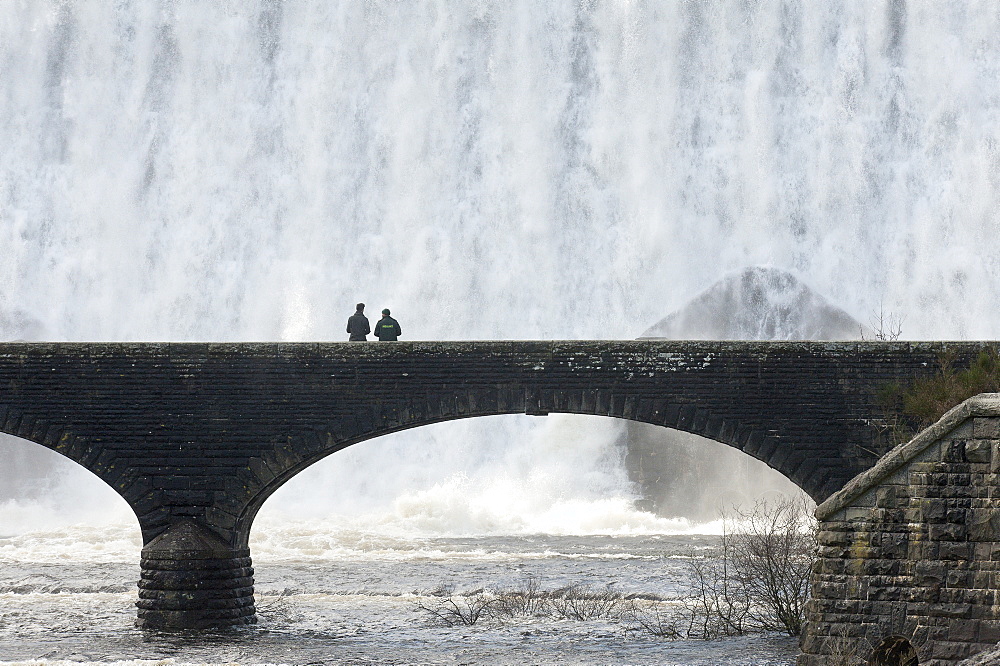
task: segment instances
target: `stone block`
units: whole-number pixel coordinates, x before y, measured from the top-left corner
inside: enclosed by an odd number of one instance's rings
[[[881,508],[888,508],[895,507],[897,499],[896,486],[893,486],[883,486],[876,489],[875,506]]]
[[[852,507],[874,507],[876,504],[876,491],[873,489],[862,494],[855,498],[851,503]],[[848,518],[846,519],[849,521],[852,519]]]
[[[941,560],[952,561],[967,561],[971,560],[974,552],[974,545],[970,543],[960,542],[940,542],[938,545],[939,552],[938,556]]]
[[[899,601],[905,598],[906,591],[902,587],[886,586],[881,586],[870,590],[869,589],[868,598],[874,601]]]
[[[964,442],[966,460],[971,463],[990,463],[992,459],[993,444],[990,440],[972,439]]]
[[[971,655],[976,648],[968,643],[963,642],[945,641],[934,641],[928,652],[931,658],[954,662],[965,658]]]
[[[962,488],[969,486],[971,483],[971,474],[967,471],[956,469],[947,474],[947,485]]]
[[[882,483],[884,485],[891,485],[904,488],[910,484],[909,475],[909,469],[904,466],[894,472],[884,479]]]
[[[972,604],[968,603],[937,603],[929,605],[926,612],[929,617],[940,617],[961,619],[965,619],[970,613],[972,609]]]
[[[875,559],[866,561],[864,571],[870,576],[875,576],[894,577],[899,575],[902,570],[902,561],[897,559]]]
[[[965,453],[966,447],[966,442],[962,440],[953,440],[942,445],[942,461],[952,463],[966,463]]]
[[[1000,541],[1000,509],[994,508],[990,509],[977,509],[972,511],[968,523],[968,535],[970,540],[978,542],[995,542]],[[984,558],[991,560],[994,557]]]
[[[946,574],[945,585],[950,588],[960,587],[963,588],[968,588],[970,583],[972,580],[972,572],[965,570],[949,570]]]
[[[825,559],[818,560],[816,573],[836,575],[843,575],[845,572],[845,562],[841,559]]]
[[[943,584],[950,569],[943,562],[923,561],[919,561],[914,565],[913,576],[913,583],[917,586],[930,586]]]
[[[938,598],[941,603],[950,604],[970,604],[971,606],[982,605],[987,596],[986,591],[982,590],[959,588],[950,588],[946,587],[938,590]],[[965,617],[971,617],[968,613]]]
[[[849,556],[850,551],[848,548],[832,546],[819,546],[817,549],[817,555],[822,558],[827,559],[841,559]]]
[[[945,519],[947,523],[962,525],[966,524],[967,520],[967,510],[963,508],[951,508],[946,511]]]
[[[963,525],[949,524],[933,524],[929,526],[928,530],[929,537],[932,541],[941,542],[951,542],[964,541],[967,537],[967,528]],[[943,557],[941,559],[950,559]]]
[[[883,557],[893,559],[902,559],[906,557],[908,550],[908,542],[905,538],[900,538],[884,539],[881,546]]]
[[[814,587],[814,593],[818,596],[833,599],[844,599],[847,597],[848,587],[846,582],[823,582]]]
[[[975,620],[962,619],[949,624],[947,636],[950,640],[971,643],[977,642],[979,637],[981,621]]]
[[[954,429],[942,439],[968,439],[974,437],[973,423],[971,419],[965,421]]]
[[[1000,418],[994,417],[977,417],[973,419],[973,437],[979,439],[1000,439]]]
[[[972,488],[968,480],[970,475],[965,474],[960,476],[965,477],[965,481],[959,484],[946,487],[942,496],[947,499],[969,501],[977,495],[977,490]]]
[[[987,644],[993,644],[1000,643],[1000,620],[985,619],[987,620],[981,620],[977,623],[978,627],[978,641]]]
[[[819,532],[817,536],[818,543],[821,545],[836,546],[846,546],[850,545],[851,541],[850,535],[841,530],[832,530],[824,529]]]

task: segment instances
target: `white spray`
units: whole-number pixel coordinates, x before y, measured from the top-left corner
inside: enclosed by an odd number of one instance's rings
[[[863,321],[881,307],[903,318],[906,338],[987,338],[997,335],[1000,256],[992,252],[1000,187],[1000,17],[989,2],[675,2],[632,0],[489,3],[436,0],[417,4],[378,0],[325,4],[271,0],[207,3],[184,0],[101,2],[0,2],[0,337],[65,340],[340,340],[355,301],[392,309],[408,339],[632,338],[726,273],[759,263],[787,269]],[[482,476],[517,475],[519,448],[561,437],[532,420],[496,429],[483,421],[412,435],[421,445],[371,442],[338,456],[360,468],[377,466],[397,480],[420,476],[416,470],[459,459],[476,497]],[[620,468],[605,445],[578,474],[542,488],[562,500],[628,499]],[[563,455],[537,446],[517,485],[534,490],[531,475]],[[556,505],[526,496],[529,525]],[[344,481],[332,505],[372,494]],[[457,476],[403,487],[411,496]],[[455,436],[476,443],[471,453],[456,456]],[[496,507],[485,493],[468,506]]]

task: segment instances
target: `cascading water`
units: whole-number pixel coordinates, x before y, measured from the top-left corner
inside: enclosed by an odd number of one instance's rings
[[[969,2],[909,3],[898,1],[815,8],[799,2],[721,3],[693,2],[432,3],[350,2],[322,8],[295,2],[204,3],[179,1],[142,3],[7,2],[0,9],[0,127],[1,307],[42,322],[45,338],[70,340],[339,340],[355,301],[394,307],[410,339],[633,337],[726,272],[765,262],[796,271],[817,291],[862,316],[882,304],[906,317],[907,335],[922,338],[990,336],[999,259],[984,251],[996,230],[1000,54],[994,11]]]
[[[991,252],[1000,187],[1000,14],[988,3],[732,1],[391,2],[378,0],[326,4],[271,0],[241,2],[8,0],[0,8],[0,338],[66,340],[340,340],[355,302],[391,308],[408,339],[633,338],[724,275],[759,263],[787,269],[863,322],[881,309],[902,318],[904,338],[994,338],[999,323],[1000,257]],[[344,516],[375,505],[399,527],[449,535],[668,531],[670,527],[631,511],[628,481],[602,425],[552,418],[453,423],[346,451],[272,500],[295,512],[324,492],[323,509],[340,506]],[[282,548],[272,531],[254,538]]]

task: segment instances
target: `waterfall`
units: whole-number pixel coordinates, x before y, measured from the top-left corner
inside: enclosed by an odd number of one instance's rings
[[[732,1],[582,0],[489,2],[364,0],[322,4],[275,0],[241,2],[16,0],[0,6],[0,338],[66,340],[341,340],[355,302],[391,308],[407,339],[633,338],[726,274],[760,264],[791,271],[863,323],[883,310],[901,318],[904,338],[988,338],[997,336],[1000,254],[993,252],[1000,195],[1000,14],[987,2],[883,0],[820,4],[794,0]],[[536,422],[494,428],[484,420],[412,437],[475,441],[467,469],[510,456],[509,438],[552,440]],[[589,497],[624,478],[607,452],[594,450],[574,492]],[[410,471],[428,462],[396,443],[397,463]],[[448,443],[426,449],[446,457]]]

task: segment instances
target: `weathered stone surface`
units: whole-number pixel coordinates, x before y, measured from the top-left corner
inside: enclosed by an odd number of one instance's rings
[[[904,644],[914,649],[921,665],[952,666],[971,655],[992,648],[1000,638],[1000,509],[996,499],[1000,481],[993,471],[996,427],[1000,422],[1000,395],[986,394],[966,401],[917,437],[893,451],[818,507],[817,514],[821,521],[820,544],[814,574],[800,666],[840,666],[849,652],[858,664],[897,662],[880,661],[878,649],[893,650]],[[1000,663],[995,659],[962,661],[967,665]],[[894,483],[902,471],[911,479],[907,486]],[[877,497],[876,507],[871,507],[870,497]],[[832,636],[842,637],[839,643],[828,639]]]
[[[785,474],[820,501],[872,464],[872,423],[883,416],[871,397],[884,385],[934,373],[938,356],[947,349],[958,365],[975,357],[986,343],[936,343],[687,342],[644,340],[640,341],[502,342],[355,344],[0,344],[0,429],[56,449],[93,470],[121,492],[137,511],[147,544],[183,514],[213,527],[234,547],[243,546],[253,514],[273,490],[313,462],[338,449],[397,429],[453,418],[509,413],[573,412],[606,415],[684,429],[746,450]]]
[[[143,628],[170,629],[198,629],[254,623],[253,571],[247,549],[232,549],[212,530],[186,517],[177,521],[165,532],[146,545],[142,552],[137,625]]]
[[[988,463],[992,460],[993,440],[972,439],[965,441],[965,457],[971,463]]]

